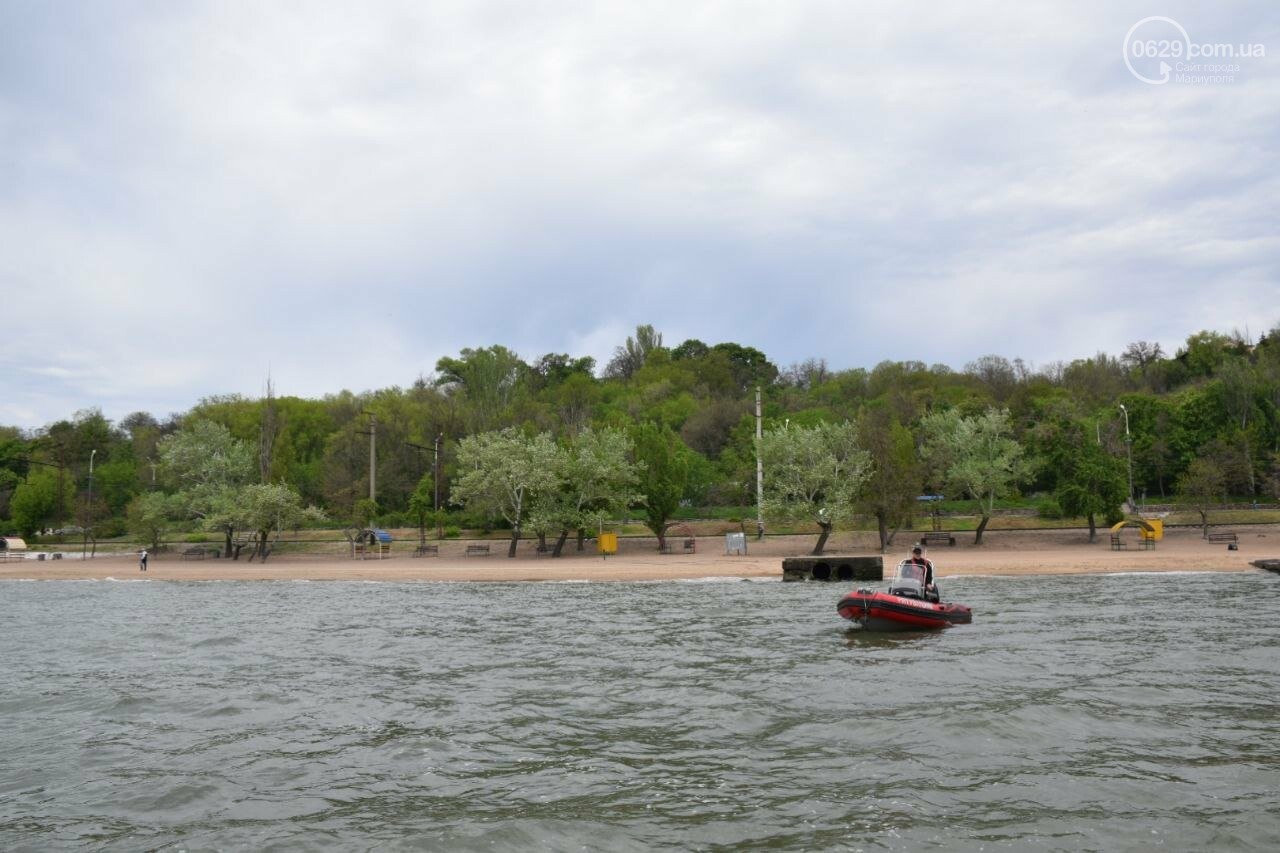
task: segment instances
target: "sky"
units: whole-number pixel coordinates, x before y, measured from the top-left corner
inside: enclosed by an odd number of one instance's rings
[[[113,2],[0,1],[0,424],[34,429],[93,407],[115,421],[136,410],[163,417],[215,394],[262,395],[269,375],[278,395],[308,396],[408,385],[463,348],[503,344],[531,361],[550,351],[606,361],[638,324],[653,324],[669,346],[690,338],[755,346],[781,367],[819,357],[833,369],[871,367],[887,358],[962,366],[989,353],[1041,367],[1152,340],[1170,353],[1199,329],[1258,336],[1280,324],[1280,6],[1262,2],[697,2]]]

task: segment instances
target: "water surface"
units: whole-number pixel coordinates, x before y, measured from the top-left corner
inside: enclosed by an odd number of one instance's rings
[[[456,850],[460,849],[1075,850],[1280,850],[1280,577],[1248,573],[949,579],[943,595],[974,606],[975,623],[932,634],[879,636],[860,634],[835,614],[842,586],[768,582],[495,584],[42,582],[0,584],[0,849],[102,849]]]

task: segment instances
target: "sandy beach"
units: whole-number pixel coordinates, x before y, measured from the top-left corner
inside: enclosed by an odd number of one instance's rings
[[[749,538],[747,555],[726,555],[723,537],[699,537],[696,553],[657,554],[651,540],[623,540],[618,554],[603,558],[599,554],[573,552],[570,542],[562,558],[536,557],[529,542],[522,542],[515,559],[506,558],[506,542],[490,541],[492,556],[465,557],[466,541],[444,541],[438,557],[413,558],[408,552],[383,559],[356,560],[339,556],[281,554],[261,562],[218,560],[185,560],[177,553],[152,555],[146,574],[140,572],[134,555],[90,559],[0,561],[0,580],[144,578],[152,580],[312,580],[520,582],[525,581],[649,581],[724,577],[780,578],[782,558],[809,553],[815,538],[807,536],[778,536],[759,542]],[[940,578],[974,575],[1033,575],[1134,572],[1227,572],[1260,571],[1250,565],[1250,560],[1280,558],[1280,524],[1233,527],[1239,538],[1238,551],[1203,539],[1198,529],[1169,529],[1154,550],[1138,550],[1136,529],[1126,529],[1127,550],[1111,550],[1108,530],[1101,530],[1096,543],[1089,544],[1085,530],[987,532],[983,546],[972,545],[972,534],[961,534],[955,547],[933,545],[928,551]],[[827,554],[876,554],[870,534],[839,533],[828,543]],[[906,556],[910,539],[901,533],[885,558],[886,564]]]

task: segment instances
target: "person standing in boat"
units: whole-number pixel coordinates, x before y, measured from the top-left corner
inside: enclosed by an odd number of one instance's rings
[[[936,602],[940,600],[938,589],[934,581],[934,567],[931,561],[924,557],[922,546],[917,544],[912,548],[911,557],[909,562],[922,567],[924,572],[924,591],[926,599]]]

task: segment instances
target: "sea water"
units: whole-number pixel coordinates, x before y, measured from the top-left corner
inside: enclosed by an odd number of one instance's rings
[[[860,633],[835,613],[843,586],[752,581],[544,584],[64,581],[0,583],[0,849],[511,850],[1280,850],[1280,577],[1259,573],[945,579],[944,597],[972,605],[975,622],[934,633],[878,636]]]

